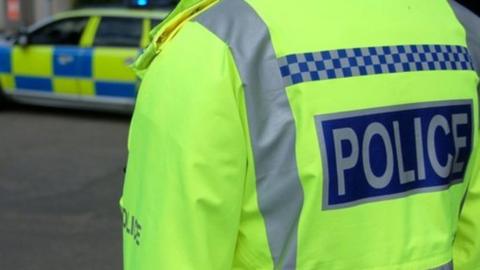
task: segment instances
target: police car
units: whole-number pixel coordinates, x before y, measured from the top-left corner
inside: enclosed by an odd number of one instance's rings
[[[122,111],[131,111],[135,101],[138,81],[134,73],[129,67],[148,42],[148,34],[152,27],[156,25],[168,14],[168,10],[157,10],[153,11],[124,9],[84,9],[60,14],[33,26],[16,37],[12,43],[0,43],[0,94],[11,100],[26,103],[40,105]]]

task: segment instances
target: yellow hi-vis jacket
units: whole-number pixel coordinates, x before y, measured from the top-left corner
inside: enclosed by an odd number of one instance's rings
[[[143,78],[129,136],[129,157],[123,197],[121,201],[124,225],[125,270],[375,270],[480,269],[480,168],[478,76],[474,68],[478,63],[470,46],[478,45],[478,32],[467,32],[458,18],[467,16],[466,28],[477,23],[475,16],[457,4],[441,0],[373,0],[351,1],[301,0],[296,1],[260,0],[183,1],[167,21],[158,27],[153,35],[153,43],[135,65]]]

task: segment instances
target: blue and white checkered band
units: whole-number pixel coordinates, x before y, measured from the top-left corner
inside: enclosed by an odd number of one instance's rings
[[[287,86],[298,84],[304,82],[324,80],[381,74],[408,72],[442,70],[472,70],[474,69],[472,60],[467,48],[462,46],[444,45],[401,45],[397,46],[391,46],[345,49],[288,55],[279,59],[280,70],[285,82]]]

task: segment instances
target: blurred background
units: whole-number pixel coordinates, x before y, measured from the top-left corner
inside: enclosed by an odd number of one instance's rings
[[[179,0],[0,0],[0,33],[2,34],[15,32],[24,27],[32,24],[59,12],[76,8],[95,7],[123,7],[151,9],[160,8],[170,8],[176,4]]]
[[[165,18],[177,1],[161,0],[0,0],[0,270],[116,270],[122,268],[122,217],[118,205],[122,187],[127,155],[126,145],[129,123],[139,81],[129,66],[149,42],[148,32]]]

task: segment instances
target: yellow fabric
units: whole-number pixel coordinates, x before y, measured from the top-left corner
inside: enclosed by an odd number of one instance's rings
[[[177,36],[153,62],[145,76],[139,95],[131,129],[128,166],[122,201],[124,217],[124,237],[125,269],[132,270],[155,269],[231,269],[239,226],[245,177],[247,169],[246,157],[247,153],[246,136],[242,129],[242,119],[238,110],[231,108],[239,108],[238,96],[241,90],[241,83],[235,72],[234,62],[225,45],[197,24],[188,23]],[[187,61],[179,61],[179,55],[184,59],[194,59],[199,63],[209,63],[210,68],[199,68]],[[184,80],[183,74],[188,74],[192,79]],[[192,47],[192,40],[196,40],[196,45]]]
[[[219,0],[182,0],[176,7],[168,17],[164,20],[158,26],[154,27],[150,34],[151,44],[147,46],[136,62],[132,66],[132,67],[140,78],[142,78],[147,69],[153,60],[161,51],[164,45],[168,43],[173,38],[184,23],[191,19],[210,6]]]
[[[436,44],[440,42],[447,44],[459,44],[459,38],[464,37],[465,31],[456,18],[447,1],[431,0],[380,1],[374,0],[351,1],[347,3],[343,1],[325,1],[303,0],[301,5],[293,5],[287,1],[277,1],[272,11],[271,1],[249,0],[247,1],[259,12],[271,30],[271,34],[277,55],[283,56],[293,52],[310,52],[336,49],[409,44],[413,41],[422,42],[417,44]],[[295,17],[286,23],[284,17],[277,14],[288,14]],[[314,18],[315,23],[306,23],[302,18]],[[436,28],[432,30],[434,24],[443,26],[441,32]],[[320,33],[306,38],[311,33]],[[460,40],[461,45],[465,45],[465,40]],[[368,14],[368,19],[363,15]]]
[[[144,77],[129,136],[129,156],[125,186],[121,202],[124,221],[125,270],[168,269],[248,270],[252,269],[265,270],[274,268],[266,233],[265,223],[259,209],[256,185],[255,166],[249,132],[247,114],[243,88],[230,47],[198,23],[189,21],[188,8],[200,1],[184,1],[168,20],[153,31],[153,42],[135,64],[138,73]],[[453,259],[458,270],[477,270],[480,266],[480,222],[478,218],[480,193],[478,161],[472,158],[464,182],[444,190],[417,194],[330,211],[323,211],[323,168],[314,117],[321,115],[428,102],[471,100],[473,105],[474,151],[478,152],[479,108],[476,86],[479,81],[474,71],[426,71],[374,75],[296,84],[286,89],[296,126],[296,155],[304,198],[298,233],[297,270],[426,270],[446,264]],[[342,1],[303,0],[295,5],[282,1],[249,0],[248,4],[255,9],[269,27],[277,57],[292,54],[336,49],[394,45],[445,44],[465,46],[465,32],[446,2],[434,0],[349,1],[348,6]],[[460,205],[469,184],[468,193],[459,223]]]
[[[293,86],[287,89],[298,125],[303,127],[299,132],[298,148],[302,151],[297,157],[301,175],[308,176],[302,179],[306,198],[302,215],[299,244],[299,269],[347,269],[357,264],[360,269],[374,269],[380,265],[386,265],[382,269],[429,269],[434,265],[441,265],[451,260],[452,246],[459,208],[465,189],[465,184],[452,186],[448,191],[419,194],[396,200],[389,200],[333,211],[318,212],[318,207],[322,205],[323,197],[315,194],[322,194],[322,185],[310,179],[320,179],[322,172],[319,147],[312,147],[317,141],[315,123],[309,120],[316,115],[354,111],[362,109],[446,100],[471,100],[475,99],[474,86],[477,80],[472,72],[462,72],[458,74],[447,72],[426,72],[421,74],[403,73],[361,78],[361,77]],[[316,254],[322,254],[321,263],[312,259]],[[375,256],[364,255],[366,250],[378,255]],[[478,115],[478,105],[474,105],[474,115]],[[395,268],[392,267],[403,262],[411,262]],[[470,87],[464,83],[470,81]],[[478,128],[478,120],[474,123]],[[470,179],[467,173],[466,179]]]
[[[466,270],[476,270],[480,269],[480,221],[479,217],[480,201],[480,147],[477,146],[474,157],[471,162],[471,170],[470,172],[471,178],[461,214],[454,244],[454,257],[455,269]],[[480,142],[480,137],[477,137],[477,142]]]
[[[298,164],[305,195],[305,199],[299,231],[298,256],[298,269],[417,269],[426,269],[451,261],[452,248],[450,244],[453,240],[456,227],[456,218],[466,185],[454,186],[445,192],[415,195],[401,200],[393,200],[330,212],[318,212],[318,208],[322,203],[322,185],[312,179],[320,179],[322,172],[319,147],[311,147],[318,141],[313,118],[317,115],[422,102],[469,99],[476,101],[474,87],[478,81],[473,72],[423,72],[361,77],[295,85],[287,89],[298,131]],[[312,52],[336,49],[409,44],[457,44],[465,46],[465,33],[447,3],[433,0],[421,1],[414,0],[402,1],[351,1],[347,4],[341,1],[303,1],[295,6],[285,2],[277,2],[273,11],[270,1],[249,0],[250,4],[259,12],[269,27],[277,54],[281,56],[301,52]],[[316,21],[310,24],[299,18],[286,21],[280,14],[298,15]],[[480,265],[480,257],[471,257],[470,267],[457,269],[476,270]],[[467,235],[472,239],[479,239],[473,231]],[[477,103],[474,107],[474,116],[479,115]],[[377,256],[370,256],[365,252],[372,252]],[[466,175],[467,182],[473,177]],[[479,212],[479,206],[472,206]],[[478,118],[474,124],[478,128]],[[369,14],[365,18],[360,14]],[[380,228],[389,228],[383,232]]]

